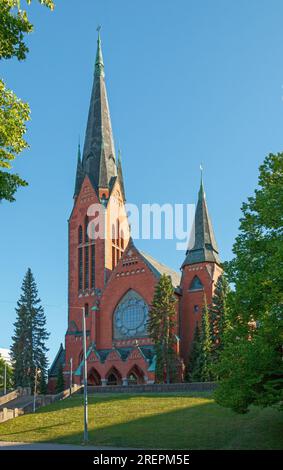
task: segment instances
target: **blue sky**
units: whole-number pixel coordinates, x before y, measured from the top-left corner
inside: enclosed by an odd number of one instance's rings
[[[139,0],[73,0],[57,1],[54,13],[34,3],[28,10],[36,31],[28,38],[30,53],[25,62],[7,61],[1,63],[1,75],[18,96],[30,103],[32,114],[27,136],[31,149],[18,158],[14,168],[29,181],[29,187],[19,191],[16,203],[1,203],[0,260],[0,347],[9,347],[15,319],[14,307],[19,296],[21,283],[28,266],[33,270],[48,320],[50,355],[51,359],[64,337],[67,314],[67,222],[72,206],[78,136],[84,137],[93,73],[96,45],[96,26],[102,23],[102,40],[108,93],[116,148],[120,142],[123,155],[123,167],[128,203],[195,203],[199,184],[199,164],[203,161],[205,185],[209,207],[222,259],[231,259],[233,242],[237,233],[241,204],[253,192],[257,182],[258,167],[268,153],[282,151],[283,143],[283,3],[279,0]],[[185,254],[175,249],[175,241],[138,241],[138,246],[178,271]]]

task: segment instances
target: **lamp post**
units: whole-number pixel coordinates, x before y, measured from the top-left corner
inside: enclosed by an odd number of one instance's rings
[[[85,311],[85,307],[71,307],[74,309],[80,309],[82,312],[82,319],[83,341],[83,374],[84,396],[84,443],[88,443],[88,404],[87,383],[87,368],[86,347],[86,330]],[[70,360],[71,364],[71,368],[72,366],[72,359]]]
[[[82,319],[83,341],[83,374],[84,396],[84,443],[88,443],[88,404],[87,381],[87,369],[86,346],[86,326],[85,311],[85,307],[71,307],[75,309],[80,309],[82,312]],[[91,308],[92,311],[96,311],[97,307],[95,306]]]
[[[5,360],[4,367],[4,395],[6,395],[7,391],[7,364]]]
[[[34,388],[33,406],[33,412],[37,411],[36,410],[36,402],[37,386],[37,379],[38,373],[39,371],[37,366],[36,365],[35,371]]]
[[[73,373],[72,368],[73,364],[73,360],[74,359],[70,358],[70,397],[72,393],[72,375]]]
[[[84,443],[88,443],[88,404],[87,383],[87,368],[86,347],[86,328],[85,313],[85,309],[86,308],[82,307],[82,313],[83,319],[82,317],[83,331],[83,351],[84,361],[83,368],[84,374],[83,372],[84,393]]]

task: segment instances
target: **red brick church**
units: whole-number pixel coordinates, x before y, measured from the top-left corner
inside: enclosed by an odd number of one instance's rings
[[[105,83],[104,68],[100,36],[98,42],[94,78],[82,157],[79,148],[73,206],[69,221],[68,304],[68,324],[65,339],[65,349],[62,344],[49,371],[49,389],[54,392],[59,366],[63,365],[66,383],[69,383],[71,370],[73,383],[80,384],[83,379],[83,353],[82,312],[84,307],[86,319],[88,383],[93,385],[151,383],[155,381],[155,358],[154,347],[147,333],[146,323],[156,284],[163,273],[171,276],[176,295],[177,342],[181,367],[187,361],[193,339],[196,322],[200,320],[205,293],[208,304],[211,300],[216,281],[222,270],[211,221],[208,212],[205,194],[202,182],[199,190],[195,218],[195,245],[187,251],[179,274],[138,249],[130,237],[125,208],[125,192],[120,154],[116,157]],[[106,228],[105,236],[96,238],[91,236],[90,230],[92,215],[90,209],[94,205],[102,206],[103,223]],[[106,224],[109,218],[113,219],[112,200],[117,201],[113,224]]]

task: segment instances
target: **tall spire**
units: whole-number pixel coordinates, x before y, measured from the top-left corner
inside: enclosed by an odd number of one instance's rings
[[[102,51],[101,45],[101,41],[100,32],[101,28],[100,25],[97,29],[98,33],[97,46],[97,50],[95,66],[95,74],[99,76],[99,75],[103,74],[104,77],[104,65]]]
[[[219,257],[219,252],[216,241],[211,220],[208,211],[206,199],[203,182],[202,167],[201,168],[201,179],[197,205],[195,215],[195,219],[194,223],[195,233],[194,246],[186,251],[186,258],[182,266],[205,262],[213,262],[218,264],[222,264]]]
[[[107,186],[110,190],[114,180],[117,175],[117,171],[115,157],[115,153],[111,122],[105,82],[104,75],[104,66],[101,43],[100,32],[100,28],[98,28],[97,50],[96,55],[94,79],[89,110],[85,139],[83,153],[83,159],[82,163],[84,171],[89,177],[95,190],[98,191],[101,167],[105,173],[102,179],[107,182]],[[103,163],[100,159],[104,159]]]

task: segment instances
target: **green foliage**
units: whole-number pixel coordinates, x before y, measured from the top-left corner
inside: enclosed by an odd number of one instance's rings
[[[14,93],[6,88],[4,82],[0,79],[0,169],[3,168],[7,170],[11,169],[11,163],[16,157],[21,152],[28,146],[24,139],[24,135],[26,131],[26,123],[30,118],[30,112],[28,104],[25,103],[18,99]],[[3,199],[10,201],[14,201],[14,194],[19,186],[25,186],[28,184],[17,175],[8,173],[0,170],[0,200]]]
[[[283,255],[283,154],[274,155],[270,154],[260,168],[259,187],[242,207],[243,216],[240,225],[240,233],[236,239],[233,249],[235,257],[227,267],[230,280],[235,286],[235,291],[229,295],[230,321],[229,328],[224,338],[224,348],[218,368],[221,383],[215,394],[217,402],[240,412],[247,412],[250,405],[254,403],[266,406],[279,404],[283,398],[282,392],[283,370],[282,363],[283,325],[283,279],[282,275]]]
[[[26,123],[30,118],[30,109],[27,103],[22,101],[10,90],[5,87],[4,81],[0,78],[0,200],[6,200],[10,202],[15,200],[14,196],[18,188],[27,185],[27,182],[22,179],[19,175],[10,173],[11,163],[28,145],[24,138],[26,131]],[[28,49],[24,41],[24,35],[29,33],[33,30],[33,26],[29,21],[26,11],[22,10],[20,0],[0,0],[0,59],[8,59],[15,57],[19,60],[25,59]],[[53,10],[54,4],[52,0],[39,0],[41,4]],[[26,0],[29,6],[32,0]]]
[[[224,338],[225,332],[229,327],[229,315],[228,296],[230,291],[229,284],[224,273],[218,279],[216,283],[211,305],[209,308],[210,326],[211,338],[211,355],[210,359],[211,367],[211,376],[213,379],[217,379],[217,364],[220,358],[221,352],[224,347]]]
[[[199,362],[199,368],[200,368],[199,372],[201,381],[207,381],[211,380],[210,363],[211,354],[212,346],[210,334],[210,329],[209,310],[207,305],[206,298],[205,299],[204,306],[202,314],[201,333],[201,342]]]
[[[63,369],[62,365],[60,365],[58,371],[56,386],[56,393],[60,393],[64,391],[65,389],[65,382],[64,378]]]
[[[156,286],[153,301],[150,309],[148,323],[148,332],[154,343],[156,356],[156,369],[155,373],[157,382],[164,382],[165,379],[167,383],[174,381],[176,377],[176,338],[175,334],[176,322],[176,312],[175,308],[176,298],[170,276],[164,274],[160,278]]]
[[[39,394],[43,395],[47,394],[47,382],[46,375],[41,373],[40,375],[39,388]]]
[[[7,363],[6,366],[6,383],[7,391],[12,389],[13,387],[13,372],[11,366],[10,367]],[[5,371],[5,363],[4,359],[3,359],[0,354],[0,391],[1,393],[4,389]]]
[[[197,322],[194,334],[194,338],[191,351],[190,354],[188,363],[186,367],[185,378],[186,381],[190,382],[194,382],[199,381],[200,372],[200,365],[199,360],[200,362],[201,348],[201,341],[200,330]]]
[[[46,377],[48,363],[46,355],[48,350],[45,344],[49,336],[46,330],[46,320],[43,307],[41,307],[36,284],[32,273],[29,268],[23,280],[22,289],[22,293],[16,309],[17,317],[14,327],[14,336],[12,337],[13,343],[11,348],[14,373],[14,378],[16,386],[21,386],[25,387],[30,386],[33,390],[35,379],[36,367],[44,377]]]
[[[20,0],[0,0],[0,59],[7,59],[15,57],[19,60],[25,59],[28,52],[28,48],[24,42],[24,35],[33,32],[33,26],[29,21],[26,11],[21,9]],[[52,10],[54,9],[54,3],[50,0],[39,0],[42,5],[45,5]],[[26,0],[28,5],[31,3],[31,0]]]

